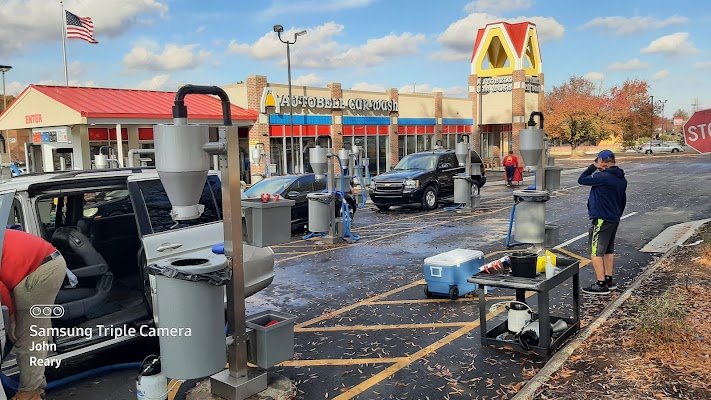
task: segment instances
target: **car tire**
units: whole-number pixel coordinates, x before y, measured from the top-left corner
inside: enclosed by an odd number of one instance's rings
[[[475,195],[480,195],[480,188],[478,183],[477,182],[473,182],[471,189],[471,194],[477,196]]]
[[[391,206],[389,205],[385,205],[375,204],[377,208],[381,211],[385,211],[389,210]]]
[[[679,152],[679,149],[675,148],[674,148],[670,151],[673,153],[675,153]]]
[[[645,154],[652,154],[652,151],[651,150],[647,150],[646,149]]]
[[[425,188],[422,198],[422,209],[427,210],[433,210],[437,208],[438,204],[438,197],[437,192],[435,188],[431,186]]]
[[[450,287],[449,296],[450,300],[456,301],[459,297],[459,291],[457,287],[455,286],[451,288]]]

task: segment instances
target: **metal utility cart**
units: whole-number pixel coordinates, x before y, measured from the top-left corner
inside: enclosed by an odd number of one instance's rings
[[[522,352],[528,351],[520,343],[513,341],[496,339],[501,334],[507,332],[508,321],[504,321],[491,329],[487,329],[487,312],[484,291],[485,286],[515,289],[517,301],[525,302],[525,291],[536,291],[538,295],[538,312],[533,315],[534,319],[538,319],[540,328],[539,341],[538,346],[530,346],[530,350],[542,356],[550,356],[562,346],[580,327],[579,261],[558,256],[557,264],[560,272],[548,280],[543,273],[534,278],[515,277],[508,274],[495,274],[479,273],[468,278],[468,282],[478,285],[479,307],[482,345],[508,346]],[[572,278],[573,317],[551,316],[550,312],[549,291],[568,280]],[[551,342],[551,321],[557,321],[563,319],[569,327]]]

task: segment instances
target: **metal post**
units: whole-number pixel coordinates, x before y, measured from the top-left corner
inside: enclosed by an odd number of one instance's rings
[[[334,155],[332,152],[333,148],[329,146],[327,156],[328,163],[327,176],[327,192],[332,196],[329,204],[330,208],[329,215],[329,231],[326,237],[323,238],[323,241],[329,244],[337,243],[337,239],[335,229],[336,225],[335,208],[335,198],[333,197],[334,187]]]
[[[290,126],[290,134],[291,156],[292,168],[294,173],[297,173],[294,154],[295,155],[294,143],[293,130],[294,125],[293,122],[293,107],[292,84],[291,76],[290,57],[290,45],[291,43],[287,41],[287,58],[288,80],[289,102]]]
[[[650,102],[651,106],[651,113],[650,128],[650,132],[649,149],[651,155],[652,153],[652,142],[653,138],[654,122],[654,96],[652,95],[649,97],[651,98]]]

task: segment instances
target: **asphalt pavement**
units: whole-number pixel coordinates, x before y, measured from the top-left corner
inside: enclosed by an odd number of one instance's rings
[[[505,187],[502,172],[489,171],[487,184],[482,190],[481,207],[470,214],[440,209],[425,212],[414,208],[394,208],[383,213],[370,205],[357,211],[352,230],[362,238],[357,243],[330,245],[294,237],[290,244],[274,247],[277,257],[274,284],[247,300],[247,314],[273,309],[296,316],[295,358],[269,370],[293,380],[301,399],[384,399],[499,398],[526,382],[546,362],[545,358],[480,344],[477,299],[472,293],[456,301],[441,298],[427,299],[424,294],[423,259],[456,248],[481,250],[490,260],[503,253],[513,202],[511,191],[531,184],[531,173],[520,187]],[[711,157],[684,155],[641,157],[618,155],[618,165],[625,170],[628,181],[628,204],[617,237],[616,275],[623,290],[655,259],[655,255],[638,251],[670,225],[706,218],[710,214],[708,177],[711,172]],[[560,187],[546,204],[546,222],[560,225],[560,253],[581,260],[580,284],[589,284],[594,278],[588,258],[586,201],[589,188],[576,185],[579,172],[590,160],[558,160],[556,164],[564,167]],[[50,399],[136,399],[134,375],[122,372],[92,379],[67,389],[50,393]],[[52,371],[52,378],[118,360],[139,361],[156,348],[149,344],[134,344],[103,356],[95,356],[64,371]],[[614,297],[593,297],[581,294],[583,323],[590,323]],[[570,284],[556,288],[551,297],[553,311],[560,313],[572,312]],[[513,290],[494,290],[487,295],[488,304],[512,299]],[[535,306],[535,296],[528,302]]]

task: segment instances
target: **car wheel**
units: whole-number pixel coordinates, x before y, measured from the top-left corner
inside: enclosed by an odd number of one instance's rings
[[[652,154],[652,151],[651,150],[647,150],[646,149],[645,154]]]
[[[386,211],[390,209],[390,205],[382,205],[376,204],[376,206],[379,210],[384,211]]]
[[[673,148],[671,152],[674,153],[680,152],[679,151],[679,149],[675,148]]]
[[[437,208],[438,204],[438,199],[437,192],[434,187],[431,186],[426,188],[423,194],[422,201],[422,208],[426,210],[432,210]]]
[[[457,300],[459,297],[459,291],[457,287],[455,286],[456,287],[452,287],[449,292],[449,298],[452,300]]]
[[[475,182],[473,182],[471,189],[471,194],[474,195],[479,195],[480,193],[480,189],[479,185]]]

